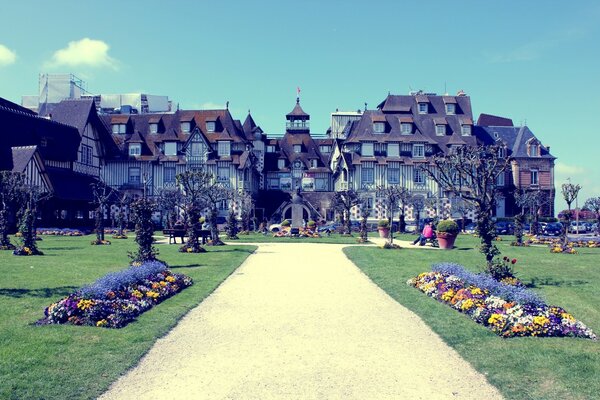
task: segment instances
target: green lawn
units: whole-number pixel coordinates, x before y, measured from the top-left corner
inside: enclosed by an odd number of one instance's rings
[[[425,251],[418,249],[384,250],[372,247],[349,247],[344,250],[349,258],[394,299],[417,314],[452,347],[481,372],[509,399],[585,399],[600,398],[600,341],[566,338],[525,338],[503,339],[474,322],[466,316],[431,298],[406,284],[407,280],[422,272],[429,271],[432,264],[445,261],[458,263],[476,271],[481,269],[483,257],[477,250],[478,238],[461,234],[457,240],[455,250]],[[562,306],[600,335],[600,249],[578,249],[579,255],[551,254],[547,247],[535,247],[519,248],[509,246],[512,237],[505,236],[503,241],[497,243],[503,254],[511,258],[517,258],[516,270],[517,276],[546,298],[548,303]],[[415,236],[401,234],[399,239],[408,240]]]
[[[92,282],[108,272],[123,269],[128,266],[127,251],[135,248],[134,240],[112,240],[112,246],[89,246],[92,237],[55,237],[45,236],[38,246],[47,255],[36,257],[16,257],[6,250],[0,253],[0,399],[95,399],[121,374],[135,364],[157,339],[166,334],[186,312],[201,302],[254,251],[255,246],[227,246],[211,248],[205,254],[184,254],[176,252],[179,246],[169,245],[158,245],[160,252],[159,258],[167,262],[175,272],[187,274],[194,279],[194,285],[151,309],[123,329],[115,330],[91,327],[71,326],[34,326],[35,321],[41,318],[45,307],[83,285]]]
[[[305,238],[297,237],[299,238],[287,237],[275,237],[270,233],[266,235],[255,232],[251,232],[248,234],[238,234],[239,241],[245,243],[315,243],[338,244],[358,244],[357,240],[359,237],[359,233],[354,232],[351,236],[343,236],[337,233],[332,233],[329,237],[323,234],[321,238]],[[235,241],[228,241],[225,235],[221,235],[222,240],[233,243]],[[377,233],[369,233],[369,237],[374,237]]]

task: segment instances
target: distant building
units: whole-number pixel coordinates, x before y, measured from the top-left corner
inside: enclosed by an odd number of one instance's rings
[[[346,139],[344,131],[346,127],[350,122],[355,121],[360,119],[362,115],[362,110],[352,111],[337,111],[331,114],[331,125],[330,129],[327,133],[328,137],[334,139]]]
[[[85,82],[72,74],[39,74],[39,94],[22,96],[22,106],[31,110],[42,116],[50,116],[53,112],[54,106],[64,100],[89,99],[94,100],[98,111],[104,113],[124,113],[129,114],[167,112],[172,112],[172,104],[168,97],[141,93],[117,94],[93,94],[87,91]]]

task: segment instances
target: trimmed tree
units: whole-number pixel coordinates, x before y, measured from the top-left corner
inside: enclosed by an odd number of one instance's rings
[[[577,199],[578,194],[582,187],[578,184],[564,183],[566,184],[562,184],[561,191],[563,198],[567,204],[568,208],[568,212],[563,214],[563,221],[564,225],[563,227],[562,236],[563,246],[566,246],[568,241],[567,234],[569,225],[573,218],[571,207],[572,203]]]
[[[227,225],[226,232],[228,241],[229,240],[236,240],[240,238],[237,236],[238,230],[237,225],[237,220],[235,212],[232,207],[230,207],[227,220]]]
[[[344,234],[351,235],[351,210],[354,206],[359,205],[361,200],[355,190],[350,189],[350,190],[335,192],[332,200],[332,204],[334,208],[341,214],[340,220],[343,221],[344,230]]]
[[[181,205],[185,203],[182,193],[179,189],[162,189],[158,191],[157,204],[163,218],[164,226],[169,229],[173,228],[178,219],[178,210],[180,209]]]
[[[360,213],[361,218],[360,223],[360,231],[358,242],[361,243],[368,243],[368,238],[367,219],[371,213],[371,209],[368,206],[367,198],[363,198],[361,202]]]
[[[236,196],[236,200],[240,208],[240,216],[242,227],[242,231],[247,234],[250,230],[251,221],[255,204],[254,200],[249,192],[242,190],[240,190]]]
[[[20,173],[16,173],[9,171],[0,171],[0,250],[14,250],[15,246],[10,241],[9,237],[10,225],[9,218],[16,213],[17,205],[22,202],[24,193],[23,189],[25,185],[24,175]]]
[[[24,203],[21,212],[21,216],[19,226],[19,232],[21,236],[21,245],[13,251],[13,254],[18,255],[43,255],[43,252],[37,248],[36,240],[35,219],[38,204],[46,198],[46,194],[42,192],[38,186],[27,185],[29,186],[22,186]]]
[[[499,145],[473,147],[465,146],[454,149],[448,154],[434,156],[422,169],[427,175],[437,183],[444,192],[451,193],[473,203],[475,207],[477,230],[481,240],[480,250],[485,257],[488,273],[493,266],[493,258],[501,253],[493,243],[496,235],[492,217],[495,205],[495,197],[498,192],[496,184],[498,175],[503,174],[510,166],[510,159],[502,156]]]
[[[157,260],[158,251],[153,245],[153,241],[154,225],[152,221],[152,215],[157,210],[157,206],[155,202],[144,195],[131,203],[130,210],[132,219],[135,224],[136,237],[135,240],[139,248],[135,253],[129,252],[129,257],[135,262],[140,264],[149,261]]]
[[[408,196],[408,190],[405,188],[398,185],[391,185],[385,186],[381,185],[376,188],[377,196],[384,199],[384,203],[390,226],[390,233],[387,240],[390,245],[393,244],[393,216],[396,209],[400,201],[404,198]]]
[[[420,233],[419,230],[421,216],[421,212],[424,210],[425,206],[425,200],[423,196],[419,195],[413,195],[410,199],[410,203],[413,209],[413,212],[415,216],[416,232],[417,234]]]
[[[98,182],[91,184],[94,200],[93,204],[96,206],[95,213],[95,222],[96,240],[91,242],[92,245],[96,245],[111,244],[105,241],[104,226],[104,212],[113,196],[113,192],[103,181],[98,181]]]
[[[206,202],[203,196],[206,187],[212,178],[212,174],[209,174],[203,171],[187,171],[176,176],[176,180],[182,189],[182,199],[185,211],[187,231],[187,242],[181,248],[181,252],[194,253],[207,252],[200,244],[200,237],[202,228],[202,224],[200,221],[202,209],[206,206]]]

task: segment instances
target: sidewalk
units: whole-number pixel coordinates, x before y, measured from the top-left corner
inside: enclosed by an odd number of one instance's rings
[[[137,366],[115,383],[101,399],[424,399],[500,399],[499,392],[436,335],[415,315],[389,297],[348,260],[342,252],[343,245],[267,243],[258,245],[259,249],[205,301],[192,311],[165,337],[159,340]]]

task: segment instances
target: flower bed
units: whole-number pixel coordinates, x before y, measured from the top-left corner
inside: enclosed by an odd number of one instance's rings
[[[120,328],[126,325],[148,309],[179,292],[193,283],[191,278],[182,274],[172,273],[162,262],[154,261],[144,263],[138,266],[133,265],[124,270],[106,275],[95,282],[48,306],[44,311],[45,317],[37,323],[42,324],[62,324],[85,325],[113,328]]]
[[[525,288],[501,283],[487,275],[471,273],[459,265],[447,263],[434,265],[431,272],[425,272],[410,280],[406,283],[415,287],[429,296],[434,298],[467,315],[475,321],[487,327],[500,336],[506,338],[521,336],[566,336],[596,339],[596,335],[587,327],[562,308],[555,306],[549,306],[535,293]]]
[[[91,245],[110,245],[111,243],[110,241],[106,240],[95,239],[90,242]]]
[[[321,238],[321,235],[316,231],[310,228],[299,228],[299,233],[292,235],[290,227],[283,227],[280,231],[273,234],[273,237],[288,237],[311,238]]]
[[[576,248],[600,248],[600,239],[596,238],[591,238],[593,239],[584,240],[568,241],[567,247]],[[545,238],[531,237],[527,242],[528,244],[543,245],[548,245],[552,248],[562,244],[561,238]]]
[[[62,228],[39,228],[35,230],[37,235],[42,235],[65,236],[81,236],[87,234],[78,229]]]
[[[22,256],[43,255],[44,253],[36,248],[34,247],[32,248],[25,246],[21,247],[18,247],[13,250],[13,255]]]

